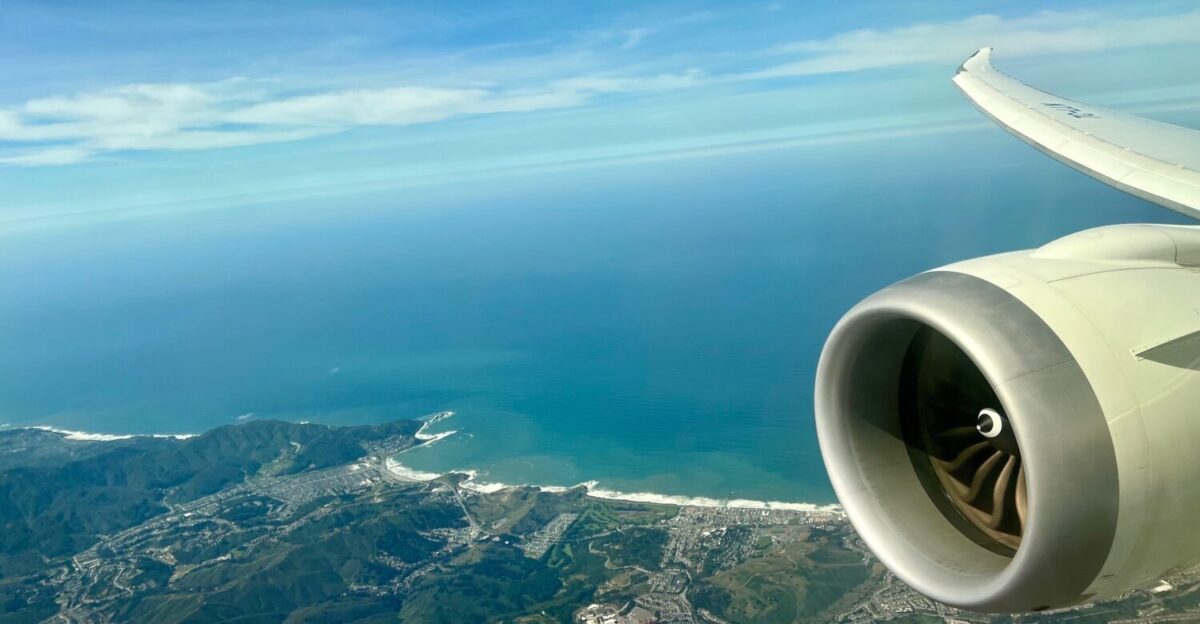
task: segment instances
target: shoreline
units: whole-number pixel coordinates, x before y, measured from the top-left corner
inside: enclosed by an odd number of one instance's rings
[[[453,469],[443,473],[436,473],[417,470],[400,463],[395,457],[413,449],[430,445],[458,432],[453,430],[432,434],[424,433],[428,426],[451,417],[455,414],[447,410],[422,419],[423,425],[414,436],[422,442],[406,449],[386,459],[384,463],[386,469],[399,480],[411,482],[426,482],[451,474],[467,475],[459,486],[480,493],[493,493],[512,488],[532,488],[545,492],[560,493],[579,488],[585,488],[587,496],[603,500],[672,505],[682,507],[753,509],[768,510],[784,510],[808,513],[826,513],[844,516],[843,508],[837,503],[825,504],[745,499],[734,499],[726,500],[709,497],[666,494],[651,492],[626,492],[599,487],[599,481],[591,480],[568,486],[529,484],[511,484],[500,482],[487,482],[480,480],[481,472],[473,469]]]
[[[413,437],[419,442],[385,459],[384,466],[397,480],[409,482],[426,482],[451,474],[459,474],[468,477],[460,483],[462,488],[481,493],[493,493],[512,488],[533,488],[543,492],[560,493],[584,487],[587,496],[602,500],[671,505],[682,507],[784,510],[808,513],[828,513],[844,515],[841,506],[835,503],[826,504],[780,501],[767,501],[741,498],[728,500],[702,496],[694,496],[648,492],[627,492],[601,487],[598,480],[586,481],[569,486],[534,484],[517,484],[483,481],[481,472],[474,469],[453,469],[443,473],[436,473],[417,470],[400,463],[395,457],[413,449],[430,446],[455,434],[458,430],[450,430],[432,434],[425,431],[429,426],[455,416],[453,411],[444,411],[419,418],[422,424]],[[175,434],[115,434],[86,432],[43,425],[0,425],[0,430],[36,429],[62,435],[66,440],[96,442],[114,441],[143,437],[185,440],[200,435],[191,433]]]
[[[99,442],[125,440],[142,437],[153,438],[168,438],[182,440],[193,438],[200,434],[191,433],[169,434],[118,434],[96,433],[66,429],[45,425],[29,425],[11,426],[6,424],[0,427],[0,431],[13,430],[39,430],[62,435],[66,440],[77,441],[95,441]]]

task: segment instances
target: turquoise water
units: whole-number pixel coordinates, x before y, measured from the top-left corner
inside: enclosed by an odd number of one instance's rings
[[[892,281],[953,260],[1034,245],[1077,229],[1122,221],[1180,221],[1175,216],[1091,182],[991,129],[952,135],[539,174],[190,213],[16,229],[0,234],[0,422],[111,432],[191,432],[255,417],[361,424],[452,409],[458,415],[437,427],[460,431],[437,445],[405,454],[404,463],[423,470],[478,468],[495,481],[567,485],[594,479],[615,490],[815,502],[833,500],[813,436],[811,384],[820,347],[833,322],[854,302]]]

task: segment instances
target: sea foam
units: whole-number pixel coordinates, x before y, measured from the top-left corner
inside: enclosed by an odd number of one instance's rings
[[[197,434],[117,434],[95,433],[64,429],[42,425],[36,425],[24,428],[46,431],[62,435],[66,440],[81,441],[112,441],[129,439],[141,437],[185,439],[196,437]]]
[[[821,505],[812,503],[737,499],[726,500],[707,497],[676,495],[647,492],[624,492],[600,487],[599,481],[588,481],[572,486],[561,486],[526,484],[519,485],[481,480],[479,471],[468,469],[450,470],[447,474],[461,474],[467,477],[458,484],[462,488],[481,493],[494,493],[508,488],[525,487],[533,488],[544,492],[559,493],[578,488],[585,488],[587,496],[597,499],[693,507],[718,507],[771,510],[784,510],[804,512],[842,513],[841,505],[834,504]],[[428,481],[444,476],[440,474],[417,470],[403,465],[393,456],[386,460],[385,465],[398,479],[419,482]],[[457,433],[453,430],[429,435],[424,430],[430,425],[453,416],[453,412],[441,412],[425,419],[415,437],[423,443],[400,452],[397,456],[411,449],[429,445]]]
[[[598,481],[589,481],[571,486],[562,486],[527,484],[513,484],[498,482],[480,481],[480,472],[470,469],[450,470],[446,474],[459,474],[467,477],[458,484],[464,489],[480,493],[494,493],[510,488],[525,487],[551,493],[560,493],[579,488],[585,488],[587,496],[597,499],[690,507],[731,508],[831,513],[842,514],[841,505],[777,501],[763,501],[747,499],[734,499],[726,500],[707,497],[677,495],[648,492],[624,492],[600,487]],[[400,480],[419,482],[429,481],[443,476],[443,474],[421,471],[405,466],[393,458],[387,458],[385,465]]]
[[[437,478],[442,475],[416,470],[403,465],[396,461],[392,458],[388,458],[385,462],[386,468],[399,479],[407,481],[413,481],[418,482],[429,481]]]
[[[600,499],[625,501],[695,507],[719,507],[772,510],[785,510],[807,512],[818,512],[841,513],[841,506],[834,504],[821,505],[810,503],[773,501],[762,501],[747,499],[718,499],[714,498],[664,494],[648,492],[624,492],[601,488],[596,481],[580,484],[587,488],[589,496]]]

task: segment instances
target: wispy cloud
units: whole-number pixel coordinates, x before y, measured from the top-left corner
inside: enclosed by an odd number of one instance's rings
[[[737,57],[748,59],[735,69],[695,67],[711,56],[656,54],[657,65],[627,65],[622,69],[577,66],[574,60],[579,55],[627,54],[653,35],[655,46],[668,44],[678,22],[708,19],[708,14],[696,14],[657,26],[589,31],[573,37],[589,49],[555,49],[545,54],[475,63],[457,73],[413,75],[380,87],[296,89],[271,80],[232,79],[203,83],[133,84],[63,96],[35,98],[0,110],[0,165],[28,166],[69,165],[111,152],[201,150],[308,139],[371,126],[405,126],[479,115],[525,113],[589,105],[601,94],[639,94],[779,78],[866,70],[924,63],[954,63],[983,45],[997,46],[1005,57],[1092,52],[1157,44],[1200,43],[1200,11],[1151,17],[1080,12],[1042,12],[1020,17],[980,15],[949,21],[920,23],[890,29],[849,31],[827,37],[764,47]],[[558,56],[571,59],[570,63],[553,63]]]
[[[604,76],[591,76],[566,79],[554,82],[554,87],[573,93],[611,93],[672,90],[699,86],[706,83],[709,77],[700,69],[693,68],[680,73],[640,77]]]
[[[651,34],[651,30],[647,28],[637,28],[624,31],[625,41],[622,43],[621,48],[627,50],[637,47],[642,41],[644,39]]]
[[[799,59],[781,63],[750,73],[748,77],[761,78],[837,73],[931,62],[953,62],[984,46],[991,46],[1003,51],[1007,58],[1069,53],[1083,53],[1141,46],[1180,43],[1200,43],[1200,11],[1182,14],[1151,17],[1115,17],[1088,11],[1071,12],[1041,12],[1024,17],[1006,18],[993,15],[978,15],[959,20],[915,24],[888,30],[865,29],[842,33],[828,38],[802,41],[779,46],[773,51],[784,56],[800,55]]]
[[[81,147],[50,147],[37,149],[11,156],[0,158],[0,163],[22,166],[45,166],[73,164],[87,159],[94,154],[94,150]]]
[[[130,85],[108,90],[32,100],[17,109],[0,110],[0,141],[26,145],[26,150],[0,157],[1,164],[30,166],[72,164],[106,152],[134,150],[197,150],[299,140],[365,126],[405,126],[473,115],[526,112],[578,106],[597,94],[676,89],[698,85],[705,77],[697,69],[675,74],[662,74],[642,77],[586,76],[553,81],[539,88],[516,89],[403,87],[346,90],[288,96],[275,96],[264,83],[234,79],[211,84],[162,84]]]
[[[15,232],[26,226],[33,228],[98,220],[207,210],[288,200],[336,197],[379,191],[390,191],[436,185],[474,183],[492,179],[510,179],[514,177],[690,160],[720,156],[790,150],[798,148],[870,143],[975,130],[993,130],[990,123],[966,114],[944,117],[937,115],[915,115],[833,124],[822,124],[758,132],[742,132],[678,141],[656,142],[634,146],[601,147],[517,158],[507,164],[453,168],[436,173],[411,174],[357,181],[345,184],[318,184],[232,196],[220,195],[173,203],[151,202],[145,204],[72,211],[52,210],[42,214],[6,216],[0,211],[0,232]],[[330,374],[340,373],[341,368],[332,368]]]
[[[0,162],[26,166],[68,164],[86,159],[98,153],[125,150],[164,150],[205,149],[310,138],[319,132],[314,128],[290,128],[268,127],[245,129],[230,128],[228,115],[238,107],[251,106],[269,96],[258,86],[239,79],[205,85],[169,84],[128,85],[117,88],[69,96],[33,99],[16,109],[0,111],[0,140],[32,147],[0,158]]]

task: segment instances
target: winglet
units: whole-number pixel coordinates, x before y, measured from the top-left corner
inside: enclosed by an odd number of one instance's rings
[[[985,47],[978,50],[964,61],[957,69],[956,75],[968,72],[986,71],[991,69],[991,64],[990,59],[993,48],[989,47]]]
[[[990,63],[992,48],[982,48],[962,63],[952,81],[973,104],[1002,128],[1048,155],[1111,186],[1200,220],[1200,131],[1161,123],[1071,100],[1028,86],[994,69]]]

